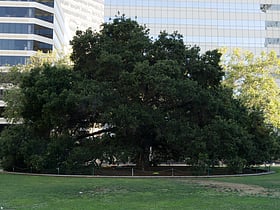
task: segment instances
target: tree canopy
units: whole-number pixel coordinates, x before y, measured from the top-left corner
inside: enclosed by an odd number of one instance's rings
[[[182,36],[175,32],[171,34],[163,32],[154,40],[149,37],[149,30],[130,19],[121,16],[116,18],[111,22],[103,24],[102,30],[97,33],[89,29],[84,32],[78,31],[72,41],[73,52],[71,56],[74,66],[45,65],[33,68],[21,76],[17,96],[23,101],[19,103],[16,97],[8,99],[7,118],[22,118],[22,124],[11,126],[2,132],[0,140],[0,156],[5,169],[30,167],[39,171],[59,167],[71,170],[76,167],[94,164],[96,159],[112,163],[117,161],[132,162],[142,168],[169,160],[188,162],[194,166],[210,166],[222,161],[236,171],[245,166],[270,160],[275,157],[275,148],[278,144],[277,139],[272,130],[264,124],[263,117],[256,112],[250,112],[236,99],[232,97],[232,89],[224,86],[222,80],[224,74],[219,64],[221,55],[217,50],[201,53],[198,47],[188,47],[184,44]]]
[[[278,129],[280,128],[280,88],[276,81],[279,77],[280,61],[275,52],[266,53],[264,52],[259,56],[254,56],[251,52],[245,51],[241,51],[240,49],[236,49],[232,54],[224,58],[223,64],[226,75],[224,82],[225,85],[233,89],[235,98],[239,99],[244,106],[251,110],[255,110],[263,113],[265,119],[265,123],[269,124]]]

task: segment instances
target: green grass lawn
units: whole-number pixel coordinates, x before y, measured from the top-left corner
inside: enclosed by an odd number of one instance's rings
[[[97,209],[95,210],[110,209],[114,210],[121,209],[136,210],[141,209],[145,210],[160,209],[180,210],[181,209],[213,209],[217,210],[232,209],[258,209],[267,210],[280,209],[280,168],[274,168],[277,172],[276,174],[252,177],[244,177],[192,179],[152,179],[96,178],[79,178],[49,177],[18,175],[0,174],[0,209],[24,209],[28,210],[33,209],[58,210],[71,209],[80,210]]]

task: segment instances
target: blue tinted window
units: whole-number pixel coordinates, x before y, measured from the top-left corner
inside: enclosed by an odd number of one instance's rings
[[[53,14],[36,8],[28,8],[10,7],[0,7],[0,17],[23,17],[32,18],[36,18],[53,23]]]
[[[11,7],[0,7],[0,16],[3,17],[34,17],[34,9],[32,8],[27,8]]]
[[[266,38],[265,41],[265,46],[272,45],[280,45],[280,38]]]
[[[4,66],[8,65],[12,66],[20,64],[26,64],[28,60],[29,57],[25,56],[0,56],[0,66]]]
[[[52,50],[52,45],[45,43],[37,41],[31,40],[12,40],[0,39],[0,49],[3,50],[30,50],[37,51],[39,50],[43,52],[48,52]]]
[[[47,6],[54,7],[54,0],[33,0],[36,2],[47,5]]]
[[[276,28],[280,28],[280,21],[265,21],[265,27],[267,28],[272,27]]]
[[[31,40],[30,41],[28,40],[12,40],[0,39],[0,49],[3,50],[32,50],[33,48],[33,44]]]
[[[50,38],[52,39],[53,37],[53,29],[52,29],[38,25],[34,25],[34,34],[40,35],[45,37]]]
[[[47,52],[48,52],[52,50],[52,45],[45,43],[37,41],[34,41],[34,43],[33,50],[37,51],[39,50],[46,53]]]
[[[0,23],[0,33],[8,33],[25,34],[29,34],[33,32],[33,24],[25,24],[9,23]]]
[[[36,2],[52,7],[54,7],[54,0],[9,0],[12,1],[23,1],[32,2]]]
[[[35,8],[34,15],[35,13],[34,17],[39,19],[53,23],[53,14],[39,9]]]
[[[35,24],[14,23],[13,23],[0,23],[0,33],[5,33],[24,34],[35,34],[49,38],[53,39],[53,29],[52,29]]]

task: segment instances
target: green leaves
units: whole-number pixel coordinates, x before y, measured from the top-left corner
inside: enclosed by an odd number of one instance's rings
[[[276,116],[280,110],[275,99],[280,95],[269,76],[277,63],[273,54],[255,60],[251,54],[245,54],[246,61],[238,62],[242,57],[238,53],[230,61],[225,74],[220,65],[220,54],[217,50],[201,53],[198,47],[189,48],[185,46],[182,36],[176,32],[169,34],[163,31],[155,41],[149,38],[148,30],[132,20],[121,16],[109,23],[105,23],[99,33],[88,30],[84,32],[78,31],[72,41],[73,51],[71,57],[74,63],[73,69],[64,65],[40,65],[23,74],[16,72],[15,79],[20,87],[8,93],[6,115],[11,119],[23,119],[23,126],[7,129],[1,137],[0,142],[3,146],[1,153],[2,159],[7,159],[5,167],[10,168],[14,165],[31,166],[40,171],[47,167],[54,168],[59,166],[69,170],[90,165],[97,159],[106,160],[112,163],[119,161],[131,161],[141,168],[167,160],[184,161],[203,169],[219,161],[225,161],[235,172],[246,165],[258,163],[276,157],[273,147],[277,148],[277,138],[269,127],[265,126],[260,113],[259,117],[254,110]],[[221,83],[224,75],[226,79],[226,87]],[[18,142],[20,136],[29,138]],[[251,109],[249,113],[244,105]],[[20,148],[14,147],[17,142]],[[237,96],[232,96],[233,91]],[[269,122],[274,122],[272,117]]]
[[[217,51],[219,50],[208,51],[204,54],[200,56],[200,50],[198,47],[194,47],[187,52],[186,57],[187,64],[186,67],[187,71],[185,73],[187,77],[198,82],[199,84],[205,88],[211,88],[219,86],[224,75],[224,73],[220,65],[219,65],[221,54]]]
[[[280,125],[280,91],[279,87],[276,82],[277,75],[279,74],[280,61],[279,60],[274,52],[268,53],[270,54],[263,53],[258,57],[249,52],[242,52],[238,50],[235,50],[232,55],[230,55],[229,59],[225,58],[225,60],[223,64],[226,75],[224,82],[225,85],[234,89],[235,97],[241,101],[243,105],[247,107],[250,110],[255,110],[259,111],[263,113],[265,117],[265,122],[272,125],[278,129]]]

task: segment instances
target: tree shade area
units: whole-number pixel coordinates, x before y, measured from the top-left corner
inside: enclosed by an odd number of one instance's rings
[[[7,93],[6,98],[7,104],[6,117],[12,121],[21,120],[20,124],[10,126],[2,132],[0,140],[0,155],[3,167],[7,170],[30,168],[37,172],[44,172],[50,169],[63,168],[68,171],[79,169],[91,165],[99,166],[100,162],[114,163],[118,162],[133,163],[141,169],[171,160],[183,162],[198,168],[214,167],[219,162],[226,164],[232,171],[238,172],[244,167],[270,161],[278,157],[279,137],[273,128],[265,123],[263,114],[257,110],[246,108],[239,99],[233,98],[233,89],[222,84],[222,80],[225,75],[220,63],[221,54],[216,50],[201,53],[199,47],[187,47],[183,41],[183,37],[175,32],[171,34],[163,32],[153,41],[149,36],[149,30],[130,19],[121,16],[116,18],[110,23],[105,23],[99,33],[90,30],[78,31],[72,41],[73,51],[71,58],[74,64],[70,67],[66,65],[47,65],[33,66],[31,70],[26,72],[12,72],[18,86]]]

